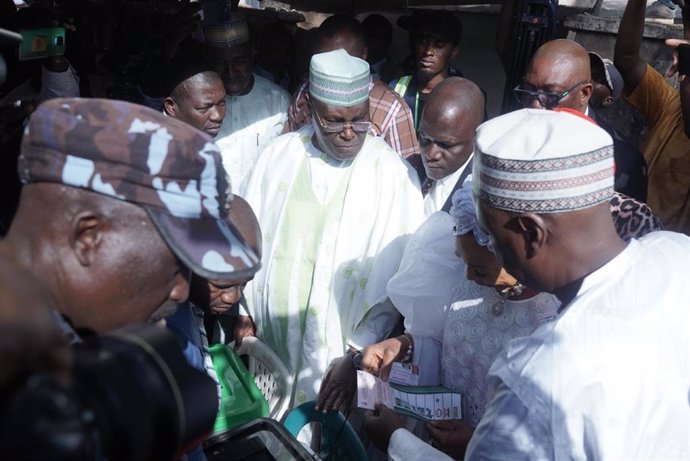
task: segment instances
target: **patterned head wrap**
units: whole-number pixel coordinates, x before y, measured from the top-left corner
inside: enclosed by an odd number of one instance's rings
[[[489,235],[483,231],[479,225],[474,201],[472,191],[472,175],[468,175],[462,186],[453,194],[452,201],[452,206],[450,210],[450,214],[454,221],[454,226],[453,231],[455,236],[465,235],[471,232],[479,245],[483,247],[488,247],[490,251],[494,251],[491,247],[491,239]]]
[[[370,70],[369,64],[364,60],[351,56],[343,48],[329,52],[317,54],[312,57],[310,65],[309,88],[309,93],[312,98],[327,104],[343,107],[351,107],[368,100],[369,96]]]
[[[24,134],[18,165],[19,175],[23,183],[53,182],[88,190],[142,206],[148,213],[157,229],[176,256],[196,274],[205,278],[223,280],[252,275],[260,268],[259,258],[247,245],[228,218],[232,194],[219,152],[209,136],[185,124],[146,107],[115,100],[70,98],[48,100],[32,114]]]
[[[249,27],[245,17],[241,15],[235,14],[223,22],[216,24],[206,25],[203,27],[204,37],[204,43],[209,46],[216,47],[223,47],[227,48],[249,42],[250,36]]]
[[[474,192],[478,199],[494,208],[517,212],[554,213],[573,211],[590,207],[610,200],[613,194],[614,173],[613,143],[610,136],[590,119],[581,114],[577,115],[571,112],[523,109],[500,116],[482,124],[477,130],[474,169]]]

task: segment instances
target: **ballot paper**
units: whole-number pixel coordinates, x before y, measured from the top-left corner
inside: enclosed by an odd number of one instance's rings
[[[462,419],[462,395],[441,386],[405,386],[386,382],[375,376],[363,371],[357,371],[358,399],[358,407],[366,409],[373,409],[377,403],[381,403],[394,411],[426,421],[437,421],[455,419]]]

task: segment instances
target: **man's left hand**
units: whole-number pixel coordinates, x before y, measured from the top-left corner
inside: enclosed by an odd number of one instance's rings
[[[427,423],[426,427],[430,435],[430,442],[432,446],[442,451],[455,459],[463,459],[468,444],[474,431],[474,428],[460,420],[448,420],[446,421],[439,421]]]
[[[347,355],[337,360],[327,373],[321,385],[315,409],[324,413],[336,410],[346,413],[352,403],[357,387],[356,369],[350,356]]]

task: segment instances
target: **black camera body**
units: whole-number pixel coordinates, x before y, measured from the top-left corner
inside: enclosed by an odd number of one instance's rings
[[[174,335],[158,326],[137,326],[122,329],[105,336],[95,337],[75,347],[71,387],[60,385],[51,375],[38,372],[29,376],[0,402],[0,459],[89,460],[174,460],[204,440],[211,431],[218,407],[216,385],[206,374],[189,366]]]

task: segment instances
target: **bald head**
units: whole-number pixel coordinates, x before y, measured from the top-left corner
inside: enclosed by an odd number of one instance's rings
[[[581,45],[571,40],[559,39],[545,43],[535,53],[527,67],[523,88],[527,90],[554,93],[561,95],[568,90],[570,91],[560,99],[557,106],[574,109],[584,113],[592,92],[590,62],[588,53]],[[537,99],[533,99],[528,107],[540,108],[544,106]]]
[[[425,104],[423,117],[428,117],[436,119],[443,118],[451,120],[455,128],[468,124],[473,126],[473,131],[480,124],[484,117],[484,97],[478,86],[470,80],[458,77],[449,77],[438,84],[430,94]]]
[[[420,125],[420,138],[422,150],[422,159],[427,177],[431,179],[441,179],[454,173],[468,160],[474,149],[474,136],[476,129],[483,120],[485,104],[484,97],[478,86],[467,79],[456,77],[452,77],[443,80],[430,94],[425,104]]]
[[[315,53],[324,53],[342,48],[352,56],[367,60],[368,54],[364,31],[361,25],[357,19],[343,15],[333,15],[328,18],[322,23],[318,29],[317,41],[315,49]]]

